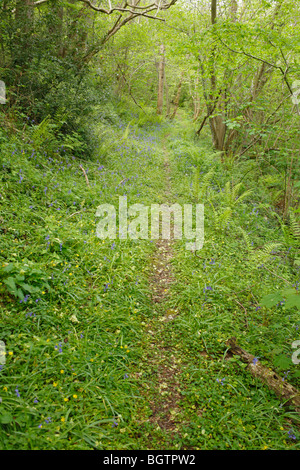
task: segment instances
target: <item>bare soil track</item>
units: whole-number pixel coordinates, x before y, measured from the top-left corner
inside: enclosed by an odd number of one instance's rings
[[[166,323],[172,321],[179,311],[168,309],[167,302],[169,294],[169,288],[174,280],[174,276],[171,263],[173,256],[173,240],[164,240],[160,238],[156,243],[156,249],[152,259],[152,273],[150,280],[154,316],[148,325],[146,334],[150,335],[149,342],[150,345],[148,359],[153,365],[154,380],[157,384],[156,392],[151,398],[150,406],[152,413],[149,419],[150,423],[157,429],[159,428],[167,433],[169,445],[172,446],[174,433],[178,433],[176,418],[179,408],[179,403],[181,399],[180,386],[180,378],[181,370],[178,359],[176,349],[172,347],[172,342],[167,340]],[[171,202],[167,200],[171,197],[170,182],[170,171],[167,152],[165,152],[164,175],[166,182],[166,188],[164,197],[166,204]]]

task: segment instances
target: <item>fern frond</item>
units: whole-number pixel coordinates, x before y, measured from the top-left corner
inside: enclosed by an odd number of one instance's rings
[[[242,234],[248,250],[250,252],[254,251],[253,250],[253,246],[252,246],[250,238],[246,231],[240,227],[237,227],[238,229],[241,233]]]
[[[213,177],[215,172],[213,168],[206,173],[202,179],[199,193],[199,197],[200,199],[203,198]]]
[[[277,243],[272,242],[267,244],[260,250],[254,251],[252,253],[252,261],[256,262],[258,264],[267,262],[272,254],[272,250],[273,251],[283,245],[279,243]]]
[[[38,136],[41,133],[45,132],[45,131],[49,125],[51,118],[49,114],[48,116],[41,121],[40,124],[37,125],[34,130],[33,133],[34,136]]]
[[[50,116],[47,116],[34,130],[31,137],[33,142],[35,146],[39,146],[45,140],[49,137],[50,131],[51,120]]]
[[[219,230],[224,231],[232,216],[232,210],[230,207],[226,207],[224,211],[220,213],[214,211],[214,223],[216,230]]]
[[[265,245],[261,250],[264,255],[270,255],[272,251],[273,251],[282,246],[282,244],[281,243],[277,243],[273,242]]]
[[[231,187],[231,184],[229,180],[225,185],[224,190],[224,199],[228,206],[233,206],[237,204],[247,197],[248,195],[252,193],[252,189],[246,191],[241,195],[238,197],[239,192],[242,186],[242,183],[239,183],[234,186]]]
[[[292,234],[295,238],[300,240],[300,224],[298,220],[297,221],[295,216],[291,211],[290,216],[290,227]]]
[[[229,181],[225,184],[224,191],[224,197],[227,203],[227,204],[231,204],[231,192],[230,181]]]
[[[232,194],[231,199],[232,197],[232,201],[233,203],[238,195],[240,189],[242,185],[242,183],[239,183],[234,186],[233,186],[232,190]]]
[[[234,201],[234,204],[240,203],[241,202],[247,197],[251,194],[252,194],[253,190],[252,189],[248,189],[250,190],[247,190],[240,196]]]

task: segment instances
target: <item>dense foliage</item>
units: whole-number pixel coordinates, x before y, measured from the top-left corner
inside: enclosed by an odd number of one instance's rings
[[[0,80],[6,84],[6,103],[0,105],[0,342],[6,346],[5,361],[0,362],[0,449],[299,449],[299,416],[292,405],[283,402],[267,385],[251,375],[247,366],[237,355],[229,356],[227,340],[234,336],[240,345],[297,389],[299,385],[299,360],[291,359],[299,336],[300,230],[299,137],[300,127],[299,6],[292,1],[162,1],[155,8],[145,2],[120,3],[73,0],[2,0],[0,7]],[[184,240],[174,241],[171,264],[174,276],[161,303],[153,302],[152,272],[160,254],[153,240],[100,240],[96,235],[96,207],[104,203],[118,205],[119,197],[126,195],[129,204],[203,203],[205,208],[205,241],[202,249],[194,254],[186,250]],[[181,401],[168,408],[173,433],[154,419],[153,403],[158,400],[163,414],[164,398],[175,393],[175,386],[159,379],[160,366],[178,371],[176,389]]]

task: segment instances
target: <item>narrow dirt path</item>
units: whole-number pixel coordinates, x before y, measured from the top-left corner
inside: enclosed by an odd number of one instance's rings
[[[153,316],[147,325],[146,333],[149,347],[146,359],[152,370],[153,387],[149,397],[148,405],[151,411],[149,422],[155,430],[164,434],[166,442],[161,442],[161,448],[171,448],[175,433],[179,434],[176,419],[179,409],[179,403],[181,399],[180,386],[180,359],[173,344],[169,324],[179,312],[168,308],[169,288],[174,280],[171,262],[173,257],[173,240],[157,239],[156,248],[152,260],[152,274],[150,278],[150,286],[152,294],[153,310]],[[164,175],[166,183],[164,202],[171,205],[171,191],[170,170],[167,151],[165,149]]]

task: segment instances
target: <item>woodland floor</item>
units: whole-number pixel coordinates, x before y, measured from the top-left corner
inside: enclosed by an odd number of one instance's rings
[[[152,365],[155,388],[150,396],[149,405],[152,413],[148,420],[154,428],[163,430],[166,434],[167,438],[166,442],[167,448],[172,444],[174,433],[178,431],[176,420],[176,416],[179,410],[179,404],[181,397],[179,375],[181,374],[182,368],[178,360],[179,358],[178,351],[170,344],[166,340],[166,335],[165,326],[167,322],[171,322],[179,314],[178,310],[169,309],[166,301],[170,295],[169,288],[174,279],[171,263],[173,256],[172,236],[170,240],[166,240],[160,239],[156,241],[155,251],[152,258],[152,274],[150,278],[150,288],[153,306],[154,318],[147,324],[146,334],[149,338],[149,344],[148,353],[145,358],[148,364]],[[164,169],[165,189],[163,203],[170,204],[172,198],[169,161],[167,152],[164,147],[165,155]]]
[[[251,365],[229,351],[227,340],[235,336],[239,344],[268,369],[276,371],[283,379],[298,388],[299,372],[291,360],[291,344],[297,337],[299,318],[296,308],[287,308],[280,302],[270,309],[260,306],[261,295],[289,286],[297,281],[298,271],[291,269],[290,250],[283,251],[279,257],[259,252],[266,242],[284,242],[276,220],[271,214],[264,189],[233,211],[232,217],[238,226],[246,227],[257,250],[252,259],[241,233],[220,225],[226,209],[222,188],[229,180],[233,186],[251,169],[252,162],[245,161],[226,166],[212,153],[211,144],[204,139],[196,144],[183,118],[173,122],[141,126],[139,118],[134,126],[131,114],[123,123],[112,114],[115,125],[99,125],[99,135],[109,134],[99,152],[104,162],[78,161],[67,156],[45,161],[44,154],[35,153],[29,148],[7,146],[7,155],[3,165],[4,183],[2,197],[4,225],[1,276],[1,336],[9,352],[5,366],[1,368],[0,445],[3,449],[94,449],[102,450],[241,449],[299,449],[299,417],[293,405],[278,397],[268,385],[252,374]],[[120,195],[125,194],[130,202],[180,204],[194,202],[193,193],[195,160],[200,154],[201,184],[206,180],[219,213],[213,212],[208,201],[205,207],[205,244],[199,254],[186,251],[183,240],[99,240],[95,235],[95,206],[103,201],[118,204]],[[253,179],[246,182],[259,192],[257,184],[259,174],[252,173]],[[26,297],[19,298],[21,287],[28,290]],[[211,182],[207,178],[212,167],[216,171]],[[105,144],[110,149],[103,158]]]

